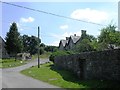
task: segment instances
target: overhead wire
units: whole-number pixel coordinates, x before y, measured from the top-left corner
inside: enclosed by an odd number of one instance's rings
[[[19,7],[21,8],[30,10],[42,13],[51,15],[63,18],[73,20],[80,21],[81,22],[93,24],[101,26],[108,26],[106,25],[97,23],[85,21],[83,20],[73,18],[61,15],[60,15],[53,13],[45,11],[40,10],[27,7],[15,4],[7,2],[0,1],[1,3],[14,6]]]

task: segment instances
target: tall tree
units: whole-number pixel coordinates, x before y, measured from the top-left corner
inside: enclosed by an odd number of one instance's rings
[[[22,41],[21,43],[20,33],[18,31],[17,25],[14,21],[10,27],[9,32],[7,34],[5,40],[6,38],[6,47],[5,47],[10,55],[14,56],[18,53],[22,51]]]

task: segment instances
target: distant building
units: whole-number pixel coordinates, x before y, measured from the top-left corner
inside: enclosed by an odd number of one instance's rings
[[[9,58],[9,56],[6,49],[5,48],[5,42],[0,35],[0,58]]]
[[[31,60],[31,56],[30,53],[18,53],[17,55],[17,59],[20,60]]]
[[[81,36],[76,36],[76,34],[73,35],[75,36],[71,35],[70,37],[66,37],[66,40],[60,40],[59,46],[59,50],[70,50],[74,48],[78,43],[80,43],[83,38],[86,34],[86,31],[85,30],[81,30]]]

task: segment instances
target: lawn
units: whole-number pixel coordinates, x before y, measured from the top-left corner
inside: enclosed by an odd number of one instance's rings
[[[26,64],[27,61],[16,60],[15,62],[15,59],[2,59],[1,58],[0,63],[1,68],[7,68],[20,66]]]
[[[38,66],[32,67],[31,68],[21,71],[21,73],[36,79],[52,84],[63,88],[113,88],[117,87],[120,88],[119,83],[110,81],[105,81],[95,80],[91,80],[83,81],[85,80],[80,80],[72,73],[68,71],[62,70],[59,68],[57,68],[51,63],[52,64],[49,63],[41,65],[41,67],[39,68],[36,67]]]

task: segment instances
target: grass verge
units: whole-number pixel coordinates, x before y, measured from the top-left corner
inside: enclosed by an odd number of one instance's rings
[[[41,67],[39,68],[36,67],[38,66],[32,67],[31,68],[21,71],[21,73],[36,79],[52,84],[63,88],[120,88],[119,83],[111,81],[105,81],[95,80],[91,80],[83,81],[85,80],[80,80],[72,73],[68,71],[62,70],[58,68],[57,68],[52,64],[48,63],[48,64],[41,65]]]
[[[2,59],[0,59],[0,68],[2,68]]]
[[[3,68],[8,68],[20,66],[25,64],[29,61],[25,61],[17,60],[15,62],[15,59],[1,59],[0,64],[1,64],[0,67]]]

